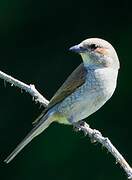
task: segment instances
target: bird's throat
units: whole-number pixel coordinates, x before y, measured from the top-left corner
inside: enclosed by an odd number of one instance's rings
[[[86,53],[80,53],[81,56],[83,60],[84,66],[86,66],[86,67],[90,65],[92,61],[88,54]]]

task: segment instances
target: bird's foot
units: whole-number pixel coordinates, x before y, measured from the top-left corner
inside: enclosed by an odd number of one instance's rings
[[[81,131],[81,127],[79,126],[77,125],[79,124],[73,123],[73,129],[76,133],[77,132]]]
[[[84,130],[82,128],[85,124],[85,122],[83,121],[77,121],[79,122],[73,123],[73,129],[76,133],[77,132]],[[83,131],[85,136],[87,135],[87,132],[85,131]]]

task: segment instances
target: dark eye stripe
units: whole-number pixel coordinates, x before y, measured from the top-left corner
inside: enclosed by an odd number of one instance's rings
[[[95,44],[91,44],[90,46],[89,44],[89,48],[92,50],[94,50],[99,47]]]

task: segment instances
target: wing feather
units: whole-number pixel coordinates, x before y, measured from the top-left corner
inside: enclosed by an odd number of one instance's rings
[[[68,96],[73,93],[76,89],[82,85],[85,81],[86,74],[87,72],[82,62],[72,73],[63,84],[58,90],[55,94],[50,101],[48,106],[47,107],[34,122],[36,125],[36,121],[37,123],[41,117],[42,118],[43,115],[50,109],[54,106],[62,101]]]
[[[85,82],[85,79],[87,71],[86,70],[82,62],[72,73],[63,84],[58,90],[55,94],[50,101],[50,102],[46,110],[46,111],[50,109],[50,108],[64,100],[64,99],[72,93]]]

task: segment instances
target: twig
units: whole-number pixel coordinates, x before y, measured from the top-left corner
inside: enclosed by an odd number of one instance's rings
[[[4,80],[4,84],[6,80],[7,82],[11,83],[11,86],[14,86],[12,85],[19,87],[19,88],[24,90],[30,94],[34,99],[35,101],[40,103],[41,104],[45,107],[48,105],[49,101],[45,98],[38,92],[33,84],[28,85],[12,77],[13,76],[8,75],[5,73],[1,71],[0,72],[0,78]]]
[[[82,131],[86,134],[84,135],[88,135],[93,143],[95,142],[99,142],[104,147],[115,157],[116,161],[116,163],[119,163],[126,173],[128,177],[129,180],[132,180],[132,169],[129,165],[124,158],[114,146],[111,142],[107,137],[103,137],[101,133],[97,130],[93,129],[91,129],[87,123],[83,121],[81,121],[79,122],[74,124],[74,127],[77,128],[78,131]]]
[[[93,142],[97,142],[101,143],[104,147],[106,147],[109,152],[115,157],[117,163],[119,163],[126,173],[128,177],[129,180],[132,180],[132,169],[123,157],[119,152],[113,145],[108,138],[102,136],[102,134],[98,131],[94,129],[91,129],[87,123],[82,121],[74,124],[73,125],[76,129],[80,131],[81,130],[87,135],[89,136],[92,141]],[[19,88],[24,90],[30,94],[34,99],[45,107],[49,104],[49,101],[45,98],[36,90],[34,85],[28,85],[8,75],[1,71],[0,72],[0,78],[3,79],[8,82],[15,86],[19,87]]]

